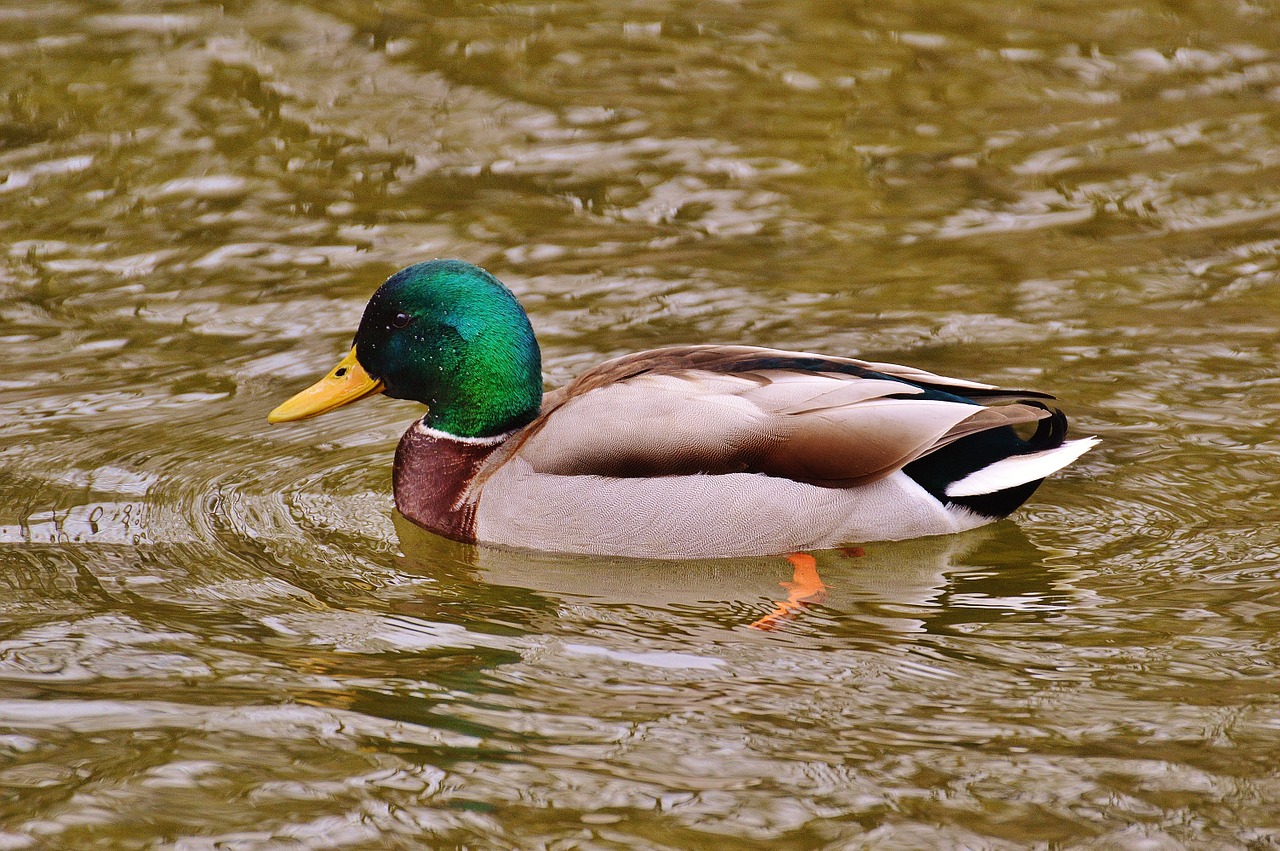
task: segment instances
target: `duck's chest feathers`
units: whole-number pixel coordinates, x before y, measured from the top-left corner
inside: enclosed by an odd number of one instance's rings
[[[465,499],[468,487],[487,460],[504,442],[507,435],[490,438],[461,438],[431,429],[418,422],[403,435],[397,448],[393,469],[393,487],[397,508],[406,518],[432,532],[457,541],[472,543],[476,541],[476,503]]]

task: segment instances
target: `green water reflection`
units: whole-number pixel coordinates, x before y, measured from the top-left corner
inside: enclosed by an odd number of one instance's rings
[[[1280,844],[1280,533],[1276,434],[1280,389],[1280,25],[1266,4],[1208,2],[986,3],[251,3],[11,3],[0,6],[0,789],[0,848],[1077,848],[1266,848]],[[764,631],[749,628],[782,598],[793,568],[781,558],[672,565],[517,554],[453,546],[396,521],[390,498],[390,455],[415,406],[375,401],[285,430],[266,427],[265,412],[343,354],[367,296],[391,270],[439,255],[480,262],[512,286],[528,308],[555,385],[609,355],[670,343],[724,341],[850,354],[1058,394],[1077,431],[1105,441],[1007,522],[963,536],[818,554],[826,597]]]

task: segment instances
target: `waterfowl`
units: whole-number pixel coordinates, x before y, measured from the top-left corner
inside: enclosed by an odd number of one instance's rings
[[[1008,390],[899,365],[742,345],[686,345],[640,352],[605,361],[562,388],[543,394],[540,351],[526,313],[510,290],[489,273],[463,261],[434,259],[395,273],[372,295],[349,353],[328,375],[270,412],[270,423],[305,419],[375,393],[422,402],[428,410],[401,438],[393,464],[393,488],[398,511],[413,523],[452,540],[549,551],[659,558],[694,558],[780,554],[876,540],[894,540],[961,531],[1004,517],[1023,504],[1045,477],[1075,460],[1096,443],[1096,437],[1066,441],[1067,418],[1044,405],[1045,392]],[[1034,433],[1024,439],[1014,426],[1035,423]]]

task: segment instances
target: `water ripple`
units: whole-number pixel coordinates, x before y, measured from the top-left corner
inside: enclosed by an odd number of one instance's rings
[[[1093,8],[884,4],[864,6],[665,4],[461,8],[264,1],[221,8],[105,9],[71,1],[0,10],[0,334],[7,360],[0,382],[0,847],[550,846],[1029,847],[1240,847],[1273,843],[1280,537],[1275,531],[1276,333],[1280,41],[1257,5],[1105,3]],[[1016,519],[968,535],[818,554],[827,597],[759,631],[793,577],[783,558],[671,564],[478,550],[433,538],[391,512],[389,466],[396,439],[418,407],[375,401],[285,429],[265,426],[265,413],[343,354],[368,293],[396,267],[438,255],[487,264],[528,305],[554,385],[610,355],[663,344],[727,340],[857,355],[1056,393],[1078,434],[1099,434],[1101,447],[1046,484]]]

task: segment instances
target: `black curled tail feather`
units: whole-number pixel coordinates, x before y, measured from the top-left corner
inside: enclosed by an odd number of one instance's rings
[[[1039,408],[1049,412],[1049,416],[1039,421],[1036,429],[1030,438],[1025,441],[1026,447],[1022,452],[1014,454],[1025,454],[1057,448],[1065,442],[1068,429],[1068,421],[1065,414],[1059,409],[1049,407],[1043,403],[1031,400],[1021,402],[1026,406]]]
[[[1050,408],[1039,401],[1025,400],[1021,404],[1041,408],[1050,414],[1038,422],[1035,432],[1027,439],[1020,438],[1012,427],[1005,427],[979,432],[956,441],[905,466],[902,470],[944,505],[954,504],[991,518],[1001,518],[1011,513],[1029,498],[1043,480],[1036,480],[991,493],[959,497],[948,497],[945,492],[949,485],[1004,458],[1054,449],[1065,443],[1069,422],[1062,410]]]

